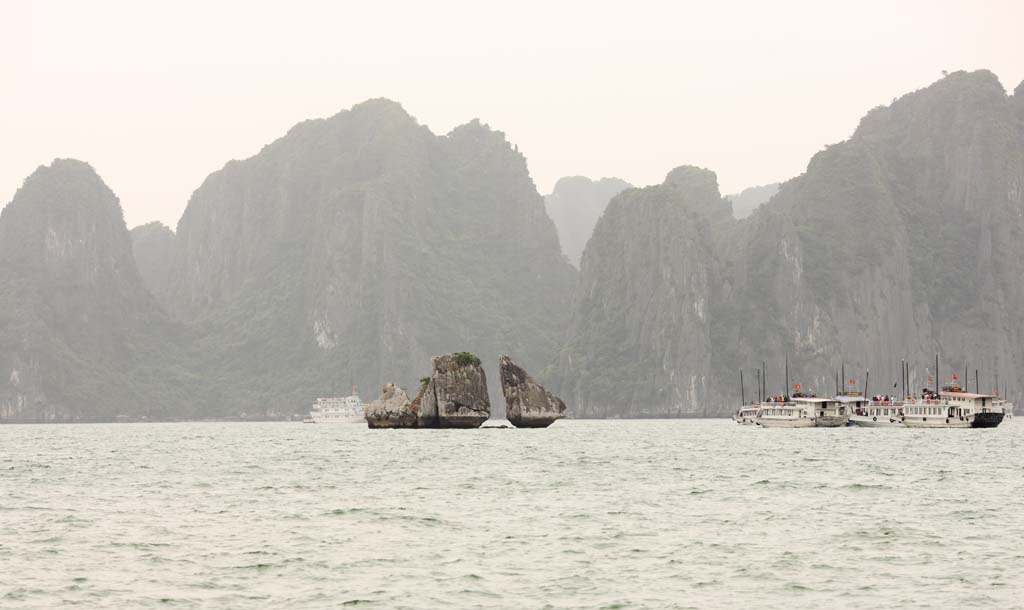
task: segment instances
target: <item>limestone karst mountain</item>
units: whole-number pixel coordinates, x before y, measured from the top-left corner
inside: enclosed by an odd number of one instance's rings
[[[735,337],[740,363],[762,350],[756,337],[761,334],[769,349],[791,351],[802,378],[831,374],[809,364],[823,361],[839,368],[839,354],[858,363],[854,370],[870,369],[880,391],[891,389],[903,357],[915,364],[916,387],[923,385],[924,369],[938,351],[947,371],[979,368],[990,391],[996,374],[1015,376],[1024,364],[1021,267],[1024,250],[1024,124],[1014,110],[1022,104],[1022,97],[1008,95],[992,73],[956,72],[925,89],[904,96],[891,105],[869,111],[848,141],[827,148],[812,159],[804,176],[786,183],[772,201],[769,213],[754,215],[735,241],[743,247],[737,259]],[[771,328],[763,315],[761,324],[751,324],[755,296],[784,333]]]
[[[842,363],[858,377],[870,367],[873,388],[886,391],[899,376],[899,359],[910,359],[916,388],[937,351],[946,371],[981,369],[981,389],[991,389],[995,375],[1014,381],[1024,364],[1024,269],[1024,83],[1009,96],[991,72],[958,72],[867,114],[851,137],[816,154],[806,170],[745,219],[737,220],[710,170],[677,167],[661,185],[619,192],[596,222],[576,272],[566,258],[521,154],[499,133],[475,121],[438,137],[392,102],[374,99],[329,118],[301,123],[250,159],[230,162],[196,190],[175,232],[157,224],[138,227],[128,236],[117,198],[87,164],[62,159],[33,173],[0,215],[0,419],[35,421],[248,416],[302,412],[314,396],[395,382],[413,388],[429,355],[467,349],[486,358],[510,352],[570,404],[574,417],[714,415],[729,412],[739,399],[738,370],[768,360],[771,392],[782,391],[782,362],[788,353],[792,380],[828,392]]]
[[[614,198],[596,226],[581,263],[581,272],[567,343],[560,356],[561,394],[573,407],[574,415],[588,417],[627,415],[671,416],[692,412],[692,406],[709,402],[715,348],[711,322],[722,293],[725,270],[718,239],[734,226],[729,202],[721,198],[714,172],[694,167],[681,167],[671,171],[662,185],[629,190]]]
[[[734,216],[739,219],[747,218],[751,213],[762,205],[766,203],[779,191],[780,183],[772,183],[772,184],[750,187],[745,189],[739,193],[727,195],[724,197],[732,202]]]
[[[704,187],[679,188],[670,177],[664,185],[625,193],[612,201],[584,254],[568,339],[557,366],[562,392],[580,414],[610,416],[725,413],[738,403],[738,369],[770,361],[770,391],[783,391],[782,360],[789,353],[792,379],[826,392],[832,390],[834,372],[845,361],[848,371],[871,370],[879,391],[890,390],[903,357],[914,363],[915,387],[937,351],[949,370],[980,369],[990,390],[996,372],[1005,378],[1024,364],[1021,267],[1024,256],[1024,134],[1021,87],[1009,97],[991,72],[957,73],[867,114],[852,137],[815,155],[804,174],[785,183],[771,202],[743,221],[722,218],[727,210],[707,174]]]
[[[133,228],[130,232],[133,254],[140,274],[145,285],[165,308],[171,301],[170,291],[172,262],[177,256],[177,243],[174,233],[166,226],[159,222],[153,222]]]
[[[119,201],[90,166],[78,161],[61,159],[34,171],[0,215],[0,372],[0,417],[5,421],[68,421],[109,420],[119,417],[160,419],[188,414],[184,388],[189,378],[180,371],[180,330],[170,321],[144,287],[136,268]]]
[[[201,366],[221,390],[207,397],[207,409],[248,410],[263,408],[298,411],[316,394],[348,391],[351,384],[369,390],[391,381],[407,384],[418,378],[421,364],[432,355],[467,348],[482,355],[514,350],[535,366],[543,366],[556,354],[576,273],[561,255],[555,230],[527,170],[525,158],[499,133],[476,120],[438,137],[390,100],[371,100],[327,119],[304,121],[250,159],[230,162],[196,189],[176,229],[177,255],[169,270],[168,309],[176,319],[188,324],[200,338],[195,349]]]
[[[571,263],[578,268],[583,250],[593,231],[594,227],[612,197],[633,186],[617,178],[602,178],[596,181],[580,176],[559,178],[551,194],[545,196],[546,209],[557,228],[559,240],[563,251]]]

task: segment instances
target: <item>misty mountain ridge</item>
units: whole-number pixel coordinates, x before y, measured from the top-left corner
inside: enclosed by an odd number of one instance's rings
[[[563,251],[574,266],[578,269],[583,250],[593,231],[595,225],[612,197],[627,189],[632,188],[631,184],[617,178],[602,178],[595,181],[583,176],[572,176],[559,179],[552,192],[544,197],[547,212],[557,227],[559,239]]]
[[[584,253],[569,337],[557,364],[562,393],[578,415],[652,416],[722,414],[739,401],[738,370],[770,363],[769,391],[783,393],[781,365],[788,353],[792,379],[823,392],[833,391],[833,374],[844,365],[859,377],[869,368],[882,389],[897,379],[901,357],[913,362],[913,387],[923,386],[924,368],[938,352],[948,368],[980,368],[990,389],[997,373],[1005,380],[1024,364],[1021,268],[1024,227],[1024,128],[1020,112],[1024,97],[1008,96],[991,72],[958,73],[868,113],[850,140],[827,147],[812,158],[805,173],[783,184],[772,200],[744,220],[724,219],[715,210],[717,192],[708,193],[712,178],[686,189],[665,185],[622,194],[613,200]],[[679,240],[698,226],[700,234]]]
[[[576,274],[559,251],[556,231],[528,174],[525,159],[500,133],[475,120],[438,137],[416,122],[398,103],[373,99],[329,118],[302,122],[250,159],[230,162],[209,176],[193,194],[175,233],[157,223],[135,228],[130,238],[122,223],[109,240],[119,242],[131,287],[168,325],[173,340],[186,345],[189,368],[210,383],[193,387],[173,411],[186,414],[193,408],[207,415],[280,415],[303,411],[317,394],[347,393],[353,384],[372,398],[384,382],[415,383],[434,354],[467,350],[485,356],[508,352],[538,370],[552,360],[568,313],[560,304],[569,301]],[[49,419],[106,417],[93,401],[65,401]],[[6,417],[32,419],[41,415],[20,401],[25,385],[7,388],[17,405]],[[141,400],[107,400],[116,413],[137,414]],[[118,377],[100,373],[95,376],[100,386]],[[132,344],[120,349],[128,361],[136,355]],[[7,207],[18,210],[21,197]]]
[[[745,218],[762,205],[768,202],[778,191],[781,185],[779,182],[765,185],[749,187],[736,194],[727,195],[724,197],[732,202],[734,215],[737,219],[741,219]]]
[[[188,376],[181,368],[181,333],[144,286],[136,266],[119,201],[88,164],[60,158],[31,174],[0,215],[0,366],[0,415],[3,419],[64,420],[79,418],[109,420],[122,416],[161,418],[190,415],[185,387]]]
[[[498,132],[476,120],[437,136],[392,101],[371,100],[328,118],[304,121],[248,159],[229,162],[195,190],[175,232],[156,222],[127,231],[117,198],[87,164],[62,159],[33,173],[0,215],[0,416],[6,421],[40,421],[277,416],[305,411],[316,394],[347,393],[351,384],[371,399],[386,381],[412,388],[434,354],[469,350],[492,366],[498,353],[508,352],[565,399],[573,417],[682,416],[727,414],[739,401],[738,370],[769,360],[771,389],[781,383],[781,359],[789,354],[792,377],[825,392],[840,364],[884,378],[904,356],[922,367],[939,351],[945,362],[1011,377],[1024,363],[1021,271],[1024,195],[1024,82],[1009,96],[990,72],[959,72],[866,114],[852,137],[814,155],[805,173],[778,186],[775,194],[741,220],[737,204],[762,198],[774,184],[723,198],[712,170],[686,166],[670,171],[662,184],[637,189],[617,179],[564,178],[546,199],[537,193],[523,156]]]

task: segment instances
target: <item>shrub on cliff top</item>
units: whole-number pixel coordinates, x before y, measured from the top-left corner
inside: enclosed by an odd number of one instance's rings
[[[461,366],[481,365],[480,359],[470,352],[459,352],[454,354],[456,363]]]

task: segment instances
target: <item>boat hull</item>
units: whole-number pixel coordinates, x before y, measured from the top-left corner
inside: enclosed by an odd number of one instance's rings
[[[998,412],[991,412],[987,413],[978,413],[974,414],[970,427],[975,428],[993,428],[998,426],[1004,419],[1004,413]]]
[[[904,423],[897,418],[888,416],[852,416],[850,419],[850,425],[861,427],[890,428],[905,428]]]
[[[310,419],[313,420],[305,423],[328,424],[363,424],[366,422],[365,415],[358,416],[354,415],[352,416],[334,418],[325,418],[314,416]]]
[[[926,418],[905,418],[904,423],[905,427],[910,428],[969,428],[973,426],[970,421],[965,419],[944,418],[940,416],[933,416]]]
[[[757,418],[756,423],[759,427],[770,428],[806,428],[815,427],[815,421],[808,418],[792,419],[777,419]]]
[[[834,416],[819,416],[814,419],[814,427],[845,427],[849,421],[849,416],[843,415],[836,415]]]

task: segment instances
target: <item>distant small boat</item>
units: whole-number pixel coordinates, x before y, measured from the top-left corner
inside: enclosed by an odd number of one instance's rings
[[[346,397],[325,397],[317,398],[311,410],[308,418],[313,423],[365,423],[365,407],[358,395],[353,394]]]
[[[307,424],[311,424],[316,423],[314,419],[310,416],[307,416],[303,418],[302,423]]]

